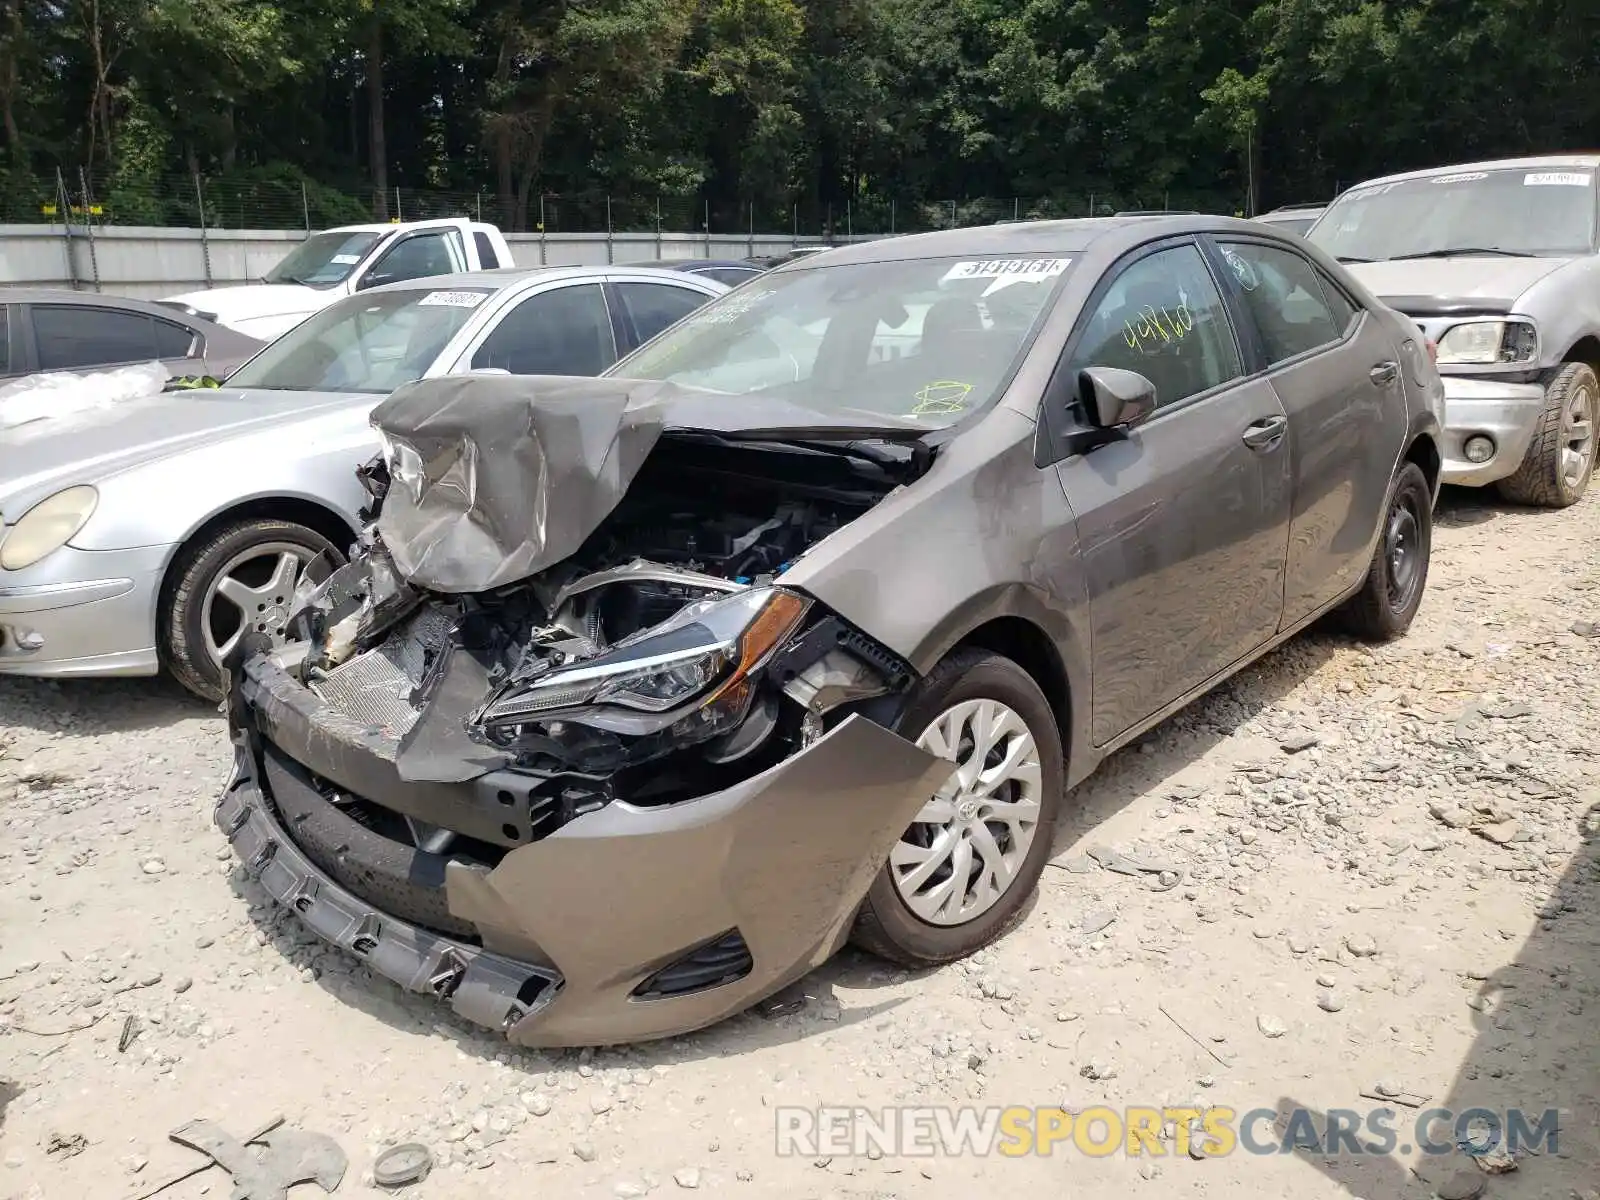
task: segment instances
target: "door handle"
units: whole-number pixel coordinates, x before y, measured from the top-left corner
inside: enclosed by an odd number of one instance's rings
[[[1373,384],[1380,387],[1386,387],[1394,382],[1398,376],[1398,365],[1391,361],[1381,363],[1374,366],[1369,375]]]
[[[1281,439],[1287,427],[1287,418],[1282,415],[1275,415],[1251,423],[1242,434],[1242,439],[1247,446],[1255,450],[1269,450],[1276,446]]]

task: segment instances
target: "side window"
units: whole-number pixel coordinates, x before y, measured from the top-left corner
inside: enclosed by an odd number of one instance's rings
[[[1316,275],[1322,287],[1322,293],[1342,337],[1349,332],[1351,326],[1361,310],[1349,300],[1344,291],[1319,269]]]
[[[705,303],[710,297],[688,288],[656,283],[623,283],[616,285],[617,293],[624,308],[631,320],[640,343],[646,342]]]
[[[1221,243],[1218,247],[1239,285],[1245,306],[1260,333],[1268,361],[1274,365],[1339,340],[1348,322],[1337,318],[1331,310],[1316,268],[1299,254],[1257,243]]]
[[[369,286],[447,274],[465,269],[465,257],[461,250],[458,234],[450,229],[413,235],[400,241],[380,258],[363,282]]]
[[[1124,269],[1084,322],[1084,331],[1070,364],[1074,372],[1093,365],[1136,371],[1155,384],[1158,406],[1167,406],[1242,376],[1241,361],[1221,296],[1197,246],[1185,245],[1147,255]]]
[[[178,359],[190,357],[197,337],[191,329],[158,319],[153,321],[157,354],[162,359]]]
[[[485,269],[495,269],[503,265],[498,260],[496,252],[491,240],[486,233],[479,231],[474,231],[474,243],[481,266]]]
[[[507,313],[472,357],[472,369],[496,368],[518,375],[596,376],[612,364],[616,356],[611,324],[602,290],[599,284],[580,284],[543,292],[528,298]]]
[[[11,365],[10,342],[11,321],[10,317],[11,305],[0,305],[0,375],[5,375],[10,373],[12,369]]]
[[[40,370],[74,370],[88,367],[149,361],[158,357],[152,319],[146,315],[79,305],[35,305],[31,311]]]

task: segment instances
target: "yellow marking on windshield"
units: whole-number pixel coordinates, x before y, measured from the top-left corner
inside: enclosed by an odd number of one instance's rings
[[[956,381],[937,381],[925,385],[914,394],[918,404],[910,412],[910,416],[955,414],[964,411],[966,398],[975,390],[973,384]]]

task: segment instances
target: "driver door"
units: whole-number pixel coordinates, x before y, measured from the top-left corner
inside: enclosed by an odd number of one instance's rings
[[[358,290],[372,288],[387,284],[467,271],[468,267],[464,241],[459,230],[452,228],[426,229],[403,236],[381,253],[359,282]]]
[[[1087,306],[1066,355],[1067,380],[1089,365],[1135,370],[1155,384],[1158,408],[1127,437],[1064,460],[1055,468],[1076,518],[1089,595],[1093,681],[1091,721],[1094,744],[1106,745],[1264,645],[1280,628],[1291,506],[1291,474],[1285,410],[1268,382],[1249,377],[1220,289],[1198,246],[1185,239],[1144,249],[1113,267]]]

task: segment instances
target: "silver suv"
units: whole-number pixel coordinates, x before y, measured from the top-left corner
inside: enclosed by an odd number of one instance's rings
[[[1507,500],[1548,507],[1566,507],[1582,497],[1593,469],[1600,346],[1600,256],[1597,235],[1599,154],[1504,160],[1432,169],[1371,180],[1340,195],[1308,234],[1309,241],[1341,261],[1376,295],[1415,320],[1435,346],[1447,397],[1443,481],[1472,487],[1494,484]]]

